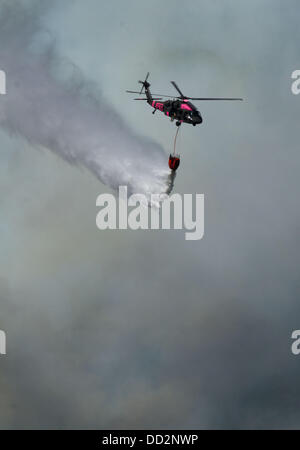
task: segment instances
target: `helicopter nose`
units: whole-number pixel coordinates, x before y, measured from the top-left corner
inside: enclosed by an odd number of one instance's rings
[[[203,120],[201,116],[199,115],[197,115],[194,119],[195,123],[198,124],[202,123]]]

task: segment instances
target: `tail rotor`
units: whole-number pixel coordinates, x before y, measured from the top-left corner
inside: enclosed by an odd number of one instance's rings
[[[150,74],[149,72],[148,72],[144,81],[139,80],[139,83],[143,85],[142,86],[140,93],[139,91],[140,96],[143,92],[144,88],[146,88],[150,86],[150,85],[147,81]]]

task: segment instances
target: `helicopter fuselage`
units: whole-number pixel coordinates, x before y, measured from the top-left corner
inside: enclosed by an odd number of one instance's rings
[[[182,123],[182,122],[191,124],[195,126],[202,123],[203,120],[200,113],[192,103],[187,100],[181,100],[175,99],[173,100],[162,101],[148,100],[148,102],[154,109],[153,114],[158,110],[164,113],[168,117],[172,120],[176,120],[177,122]]]

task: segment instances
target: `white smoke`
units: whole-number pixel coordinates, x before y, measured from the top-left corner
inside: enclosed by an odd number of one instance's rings
[[[84,79],[74,67],[72,75],[66,80],[61,80],[61,70],[67,63],[58,56],[52,43],[42,44],[44,35],[39,20],[47,6],[45,1],[0,0],[0,68],[6,72],[7,80],[7,94],[0,99],[0,126],[8,132],[22,137],[38,148],[46,148],[56,153],[70,163],[85,166],[105,184],[115,189],[120,185],[127,185],[129,193],[136,192],[147,194],[167,192],[168,188],[168,175],[167,158],[160,146],[133,133],[114,109],[103,100],[95,87]]]

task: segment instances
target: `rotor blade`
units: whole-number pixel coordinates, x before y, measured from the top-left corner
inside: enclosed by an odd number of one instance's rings
[[[198,98],[186,97],[186,99],[193,100],[211,101],[219,100],[223,101],[222,100],[236,101],[234,100],[243,101],[243,98]]]
[[[171,81],[171,83],[179,93],[181,97],[182,98],[186,98],[181,91],[175,82],[176,81]]]
[[[172,95],[156,94],[151,94],[154,95],[162,97],[176,98],[180,98],[181,97],[170,96]],[[141,94],[139,93],[141,92],[137,91],[126,90],[127,93],[134,93]]]
[[[136,98],[132,100],[142,100],[146,101],[149,99],[145,98]],[[162,98],[151,98],[154,100],[162,100]]]
[[[173,98],[179,98],[181,97],[176,97],[168,95],[160,94],[154,93],[156,94],[151,94],[154,95],[163,97],[167,97],[175,99]]]

